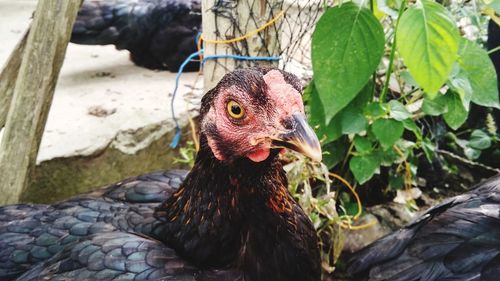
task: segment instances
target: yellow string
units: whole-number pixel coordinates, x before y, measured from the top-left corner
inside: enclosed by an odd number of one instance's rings
[[[362,213],[362,204],[359,196],[353,187],[343,178],[339,175],[332,172],[330,172],[329,175],[335,178],[344,184],[351,192],[355,198],[357,204],[358,210],[356,214],[352,218],[354,221],[358,219]],[[373,220],[365,224],[361,225],[357,225],[355,226],[351,224],[351,221],[350,216],[345,216],[347,219],[347,223],[345,220],[341,220],[339,223],[340,226],[345,229],[356,230],[358,230],[370,227],[376,224],[378,222],[375,220]]]
[[[200,64],[204,63],[203,62],[203,55],[201,51],[202,47],[202,35],[200,35],[197,42],[197,49],[199,56]],[[201,74],[202,70],[202,69],[201,66],[199,71]]]
[[[369,222],[365,224],[361,225],[353,225],[349,223],[346,223],[343,221],[342,220],[339,224],[342,228],[352,230],[359,230],[363,229],[368,228],[378,223],[377,220],[374,219]]]
[[[198,137],[196,133],[196,126],[193,119],[192,120],[191,115],[188,120],[189,120],[189,122],[191,130],[191,135],[194,145],[196,152],[198,152],[200,148],[200,143],[199,145]]]
[[[228,44],[237,42],[248,38],[256,34],[265,29],[274,23],[281,17],[284,15],[284,11],[281,11],[272,19],[262,26],[257,29],[253,30],[242,36],[231,39],[223,40],[215,40],[205,39],[201,33],[200,40],[198,41],[203,41],[207,43],[216,44]]]
[[[215,40],[205,39],[202,33],[199,37],[197,44],[197,50],[199,54],[199,58],[201,62],[203,59],[203,54],[200,52],[202,48],[202,41],[212,44],[228,44],[244,40],[256,34],[265,29],[276,22],[278,19],[284,15],[284,11],[282,11],[279,13],[272,19],[262,26],[242,36],[231,39],[223,40]]]
[[[362,205],[359,196],[353,187],[343,178],[339,175],[336,174],[332,172],[330,172],[329,175],[337,179],[343,183],[351,192],[355,198],[357,203],[358,209],[357,213],[355,214],[353,218],[356,219],[361,215],[362,211]]]

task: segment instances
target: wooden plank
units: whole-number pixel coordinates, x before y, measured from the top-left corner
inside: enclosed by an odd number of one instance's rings
[[[27,183],[30,170],[34,167],[39,146],[58,77],[64,58],[74,21],[83,0],[39,0],[30,32],[28,38],[13,93],[12,100],[7,117],[4,134],[0,144],[0,204],[17,203],[21,194]]]
[[[21,63],[22,59],[22,55],[24,51],[29,31],[29,28],[23,36],[16,46],[14,50],[9,57],[2,70],[0,74],[0,129],[4,127],[7,117],[8,112],[11,102],[17,77]]]
[[[283,7],[283,0],[249,0],[235,1],[235,6],[220,5],[224,2],[213,0],[202,0],[202,28],[204,38],[210,40],[221,40],[237,38],[255,30],[267,23],[279,14]],[[281,31],[277,28],[279,21],[255,35],[236,43],[226,44],[215,44],[203,42],[204,56],[219,55],[231,55],[238,54],[246,56],[278,56],[280,53],[280,43]],[[253,61],[247,62],[230,59],[220,59],[216,60],[206,60],[203,71],[204,77],[204,88],[205,92],[214,87],[224,74],[238,68],[259,65],[272,65],[277,66],[278,62],[259,62]],[[235,19],[236,23],[232,21],[231,19]],[[217,16],[221,14],[224,16]]]

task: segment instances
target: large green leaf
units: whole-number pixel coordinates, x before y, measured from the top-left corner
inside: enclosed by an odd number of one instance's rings
[[[485,106],[500,108],[499,96],[495,68],[486,51],[474,43],[466,39],[462,39],[460,42],[460,47],[458,63],[459,63],[461,70],[469,80],[472,91],[472,95],[471,99],[474,103]]]
[[[404,126],[402,122],[390,119],[377,119],[372,125],[372,131],[377,139],[379,140],[384,150],[391,148],[402,135],[404,130]]]
[[[444,7],[437,3],[426,0],[422,0],[406,10],[401,17],[396,36],[398,49],[400,54],[409,70],[412,76],[430,97],[434,98],[440,88],[446,81],[454,63],[457,58],[459,43],[459,35],[458,30],[454,22]]]
[[[357,156],[352,157],[349,163],[349,167],[357,181],[362,184],[369,180],[379,169],[381,161],[379,155],[374,153],[369,155]]]
[[[385,40],[382,26],[368,9],[361,8],[352,3],[346,3],[341,6],[334,7],[326,11],[318,22],[312,38],[312,60],[315,82],[324,110],[327,123],[343,108],[349,104],[365,85],[377,67],[383,54]]]
[[[328,123],[325,122],[325,113],[323,104],[321,101],[315,85],[314,81],[312,81],[307,89],[309,98],[308,103],[308,112],[309,122],[313,127],[320,140],[324,140],[327,144],[328,143],[337,139],[342,135],[341,118],[340,114],[336,116]]]

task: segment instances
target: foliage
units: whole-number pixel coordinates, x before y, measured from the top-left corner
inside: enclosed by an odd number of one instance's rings
[[[179,156],[175,158],[174,159],[174,163],[179,163],[188,165],[189,167],[193,167],[194,165],[196,154],[196,149],[193,141],[187,141],[186,144],[179,149]]]
[[[447,6],[428,0],[419,0],[415,2],[379,0],[375,2],[360,1],[343,3],[327,9],[317,24],[312,41],[312,54],[314,77],[306,92],[310,121],[323,141],[324,150],[336,157],[325,156],[329,168],[340,170],[346,178],[352,177],[360,184],[366,183],[383,168],[388,169],[393,177],[406,179],[405,186],[411,186],[413,177],[405,177],[405,172],[415,176],[421,151],[431,162],[440,140],[432,129],[425,126],[425,120],[432,119],[446,124],[451,135],[446,139],[450,147],[460,148],[452,152],[464,155],[470,159],[477,159],[482,152],[498,142],[497,132],[486,129],[486,120],[481,120],[481,125],[474,128],[464,126],[472,104],[500,109],[495,69],[487,53],[479,44],[460,36],[461,32],[455,20],[467,13],[475,17],[482,17],[477,9],[494,7],[481,3],[472,14],[471,8],[464,6],[460,9],[451,4]],[[468,135],[467,139],[455,137],[455,129],[458,135]],[[348,161],[348,171],[344,171],[343,166]],[[485,23],[484,19],[476,24]]]
[[[395,201],[401,201],[404,193],[417,193],[416,180],[422,162],[434,163],[441,152],[464,157],[468,161],[476,161],[492,151],[500,153],[499,133],[491,112],[492,108],[500,108],[499,96],[495,69],[483,46],[487,17],[482,15],[499,5],[499,1],[466,4],[462,1],[452,1],[442,4],[427,0],[377,0],[367,1],[360,0],[351,2],[343,1],[327,9],[316,25],[312,41],[313,80],[305,90],[304,95],[309,118],[323,144],[325,167],[319,168],[306,160],[300,160],[289,168],[290,188],[315,224],[325,250],[324,263],[332,270],[343,243],[342,227],[346,217],[353,219],[354,199],[329,182],[327,170],[334,171],[359,186],[367,185],[376,178],[381,193],[399,194]],[[468,116],[474,113],[471,109],[486,112],[480,121]],[[409,209],[416,209],[415,202],[411,196],[405,202]],[[445,170],[459,172],[449,163]],[[471,25],[475,31],[470,33]]]

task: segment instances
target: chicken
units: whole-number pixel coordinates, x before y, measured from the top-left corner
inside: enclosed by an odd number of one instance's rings
[[[129,50],[131,59],[136,65],[156,70],[168,70],[176,72],[184,60],[191,54],[196,51],[196,37],[201,28],[201,5],[199,0],[86,0],[81,7],[72,31],[71,42],[78,44],[93,45],[115,45],[118,50]],[[186,65],[185,71],[199,70],[199,62],[192,62]]]
[[[476,186],[474,190],[462,195],[451,198],[431,209],[413,223],[373,243],[360,251],[353,256],[348,271],[357,280],[419,281],[456,280],[471,280],[492,281],[499,280],[500,274],[500,174]]]
[[[278,155],[286,147],[317,160],[321,160],[321,149],[318,139],[305,120],[299,80],[291,74],[275,69],[244,69],[227,74],[218,85],[203,97],[200,113],[200,150],[196,156],[195,165],[189,173],[176,170],[149,174],[126,180],[101,190],[52,205],[13,205],[0,207],[0,280],[242,280],[249,281],[272,280],[276,281],[289,280],[319,281],[321,276],[319,247],[315,230],[309,219],[287,190],[287,179]]]
[[[488,50],[492,50],[500,46],[500,27],[494,20],[490,20],[488,24],[488,38],[486,44],[486,46]],[[500,50],[498,50],[490,54],[490,57],[495,67],[497,75],[499,93],[500,95]]]

